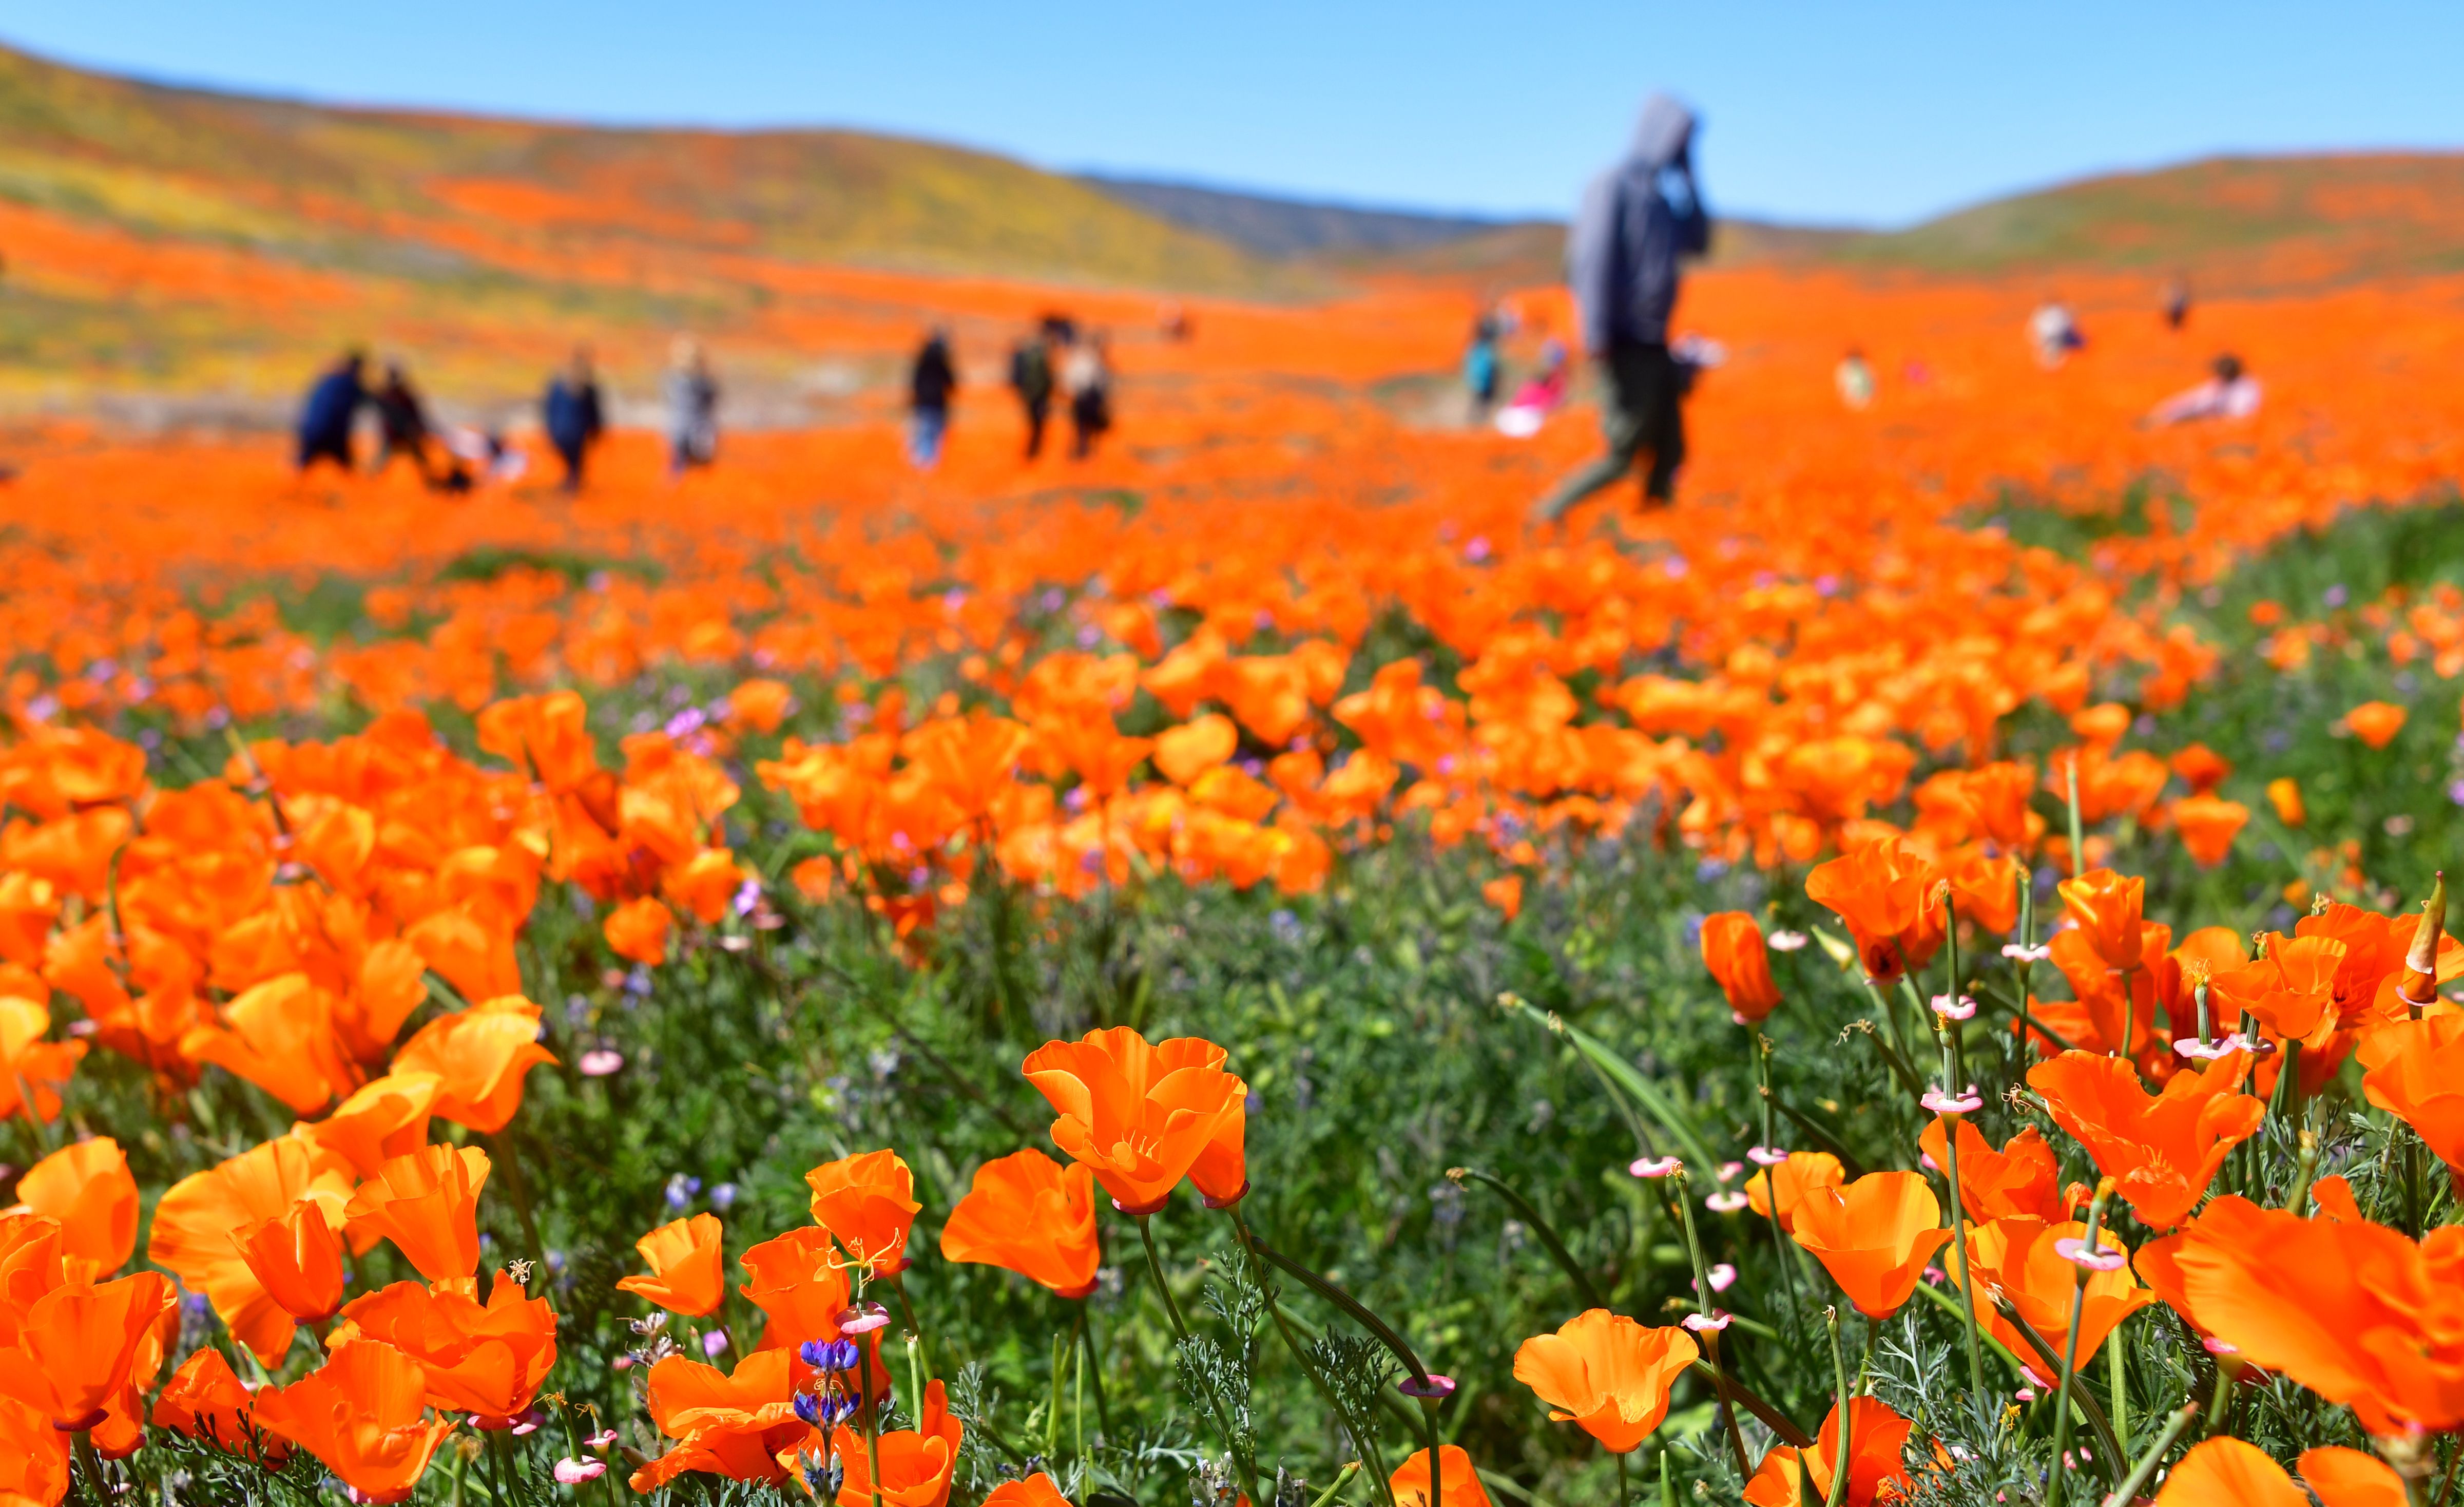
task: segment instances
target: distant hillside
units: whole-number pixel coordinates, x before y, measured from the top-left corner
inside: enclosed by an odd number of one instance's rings
[[[2217,158],[2153,171],[2100,177],[1988,202],[1898,233],[1851,236],[1829,251],[1843,261],[1958,274],[1996,274],[2070,267],[2158,273],[2185,270],[2210,287],[2291,287],[2371,277],[2464,271],[2464,154],[2386,154]]]
[[[1287,257],[1405,252],[1481,236],[1516,223],[1498,219],[1373,208],[1219,189],[1185,183],[1089,174],[1081,180],[1102,192],[1182,227],[1203,233],[1266,256]]]

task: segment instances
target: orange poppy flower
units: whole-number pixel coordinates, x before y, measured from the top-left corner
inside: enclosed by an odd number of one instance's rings
[[[287,1215],[233,1231],[231,1237],[266,1295],[297,1323],[319,1324],[329,1319],[341,1308],[345,1285],[341,1242],[328,1225],[323,1205],[312,1197],[297,1201]]]
[[[177,1307],[179,1294],[161,1273],[143,1272],[99,1284],[74,1276],[35,1300],[19,1322],[16,1344],[33,1363],[31,1370],[12,1377],[11,1391],[42,1410],[55,1426],[68,1432],[88,1429],[102,1422],[109,1407],[125,1387],[158,1319]]]
[[[1781,998],[1771,975],[1765,938],[1750,913],[1736,911],[1711,914],[1703,920],[1700,942],[1704,962],[1721,987],[1734,1014],[1746,1023],[1766,1018]]]
[[[682,1355],[670,1355],[652,1365],[648,1382],[648,1404],[655,1428],[679,1443],[634,1472],[628,1483],[636,1493],[649,1493],[693,1470],[739,1480],[784,1484],[790,1476],[780,1458],[821,1444],[821,1435],[793,1412],[794,1359],[786,1349],[766,1348],[741,1357],[731,1376]],[[860,1459],[864,1447],[859,1439],[854,1452]]]
[[[232,1232],[289,1218],[297,1202],[309,1197],[320,1202],[329,1228],[340,1224],[352,1188],[348,1167],[305,1141],[285,1137],[260,1145],[174,1185],[157,1203],[148,1240],[147,1258],[174,1274],[188,1290],[205,1294],[232,1336],[268,1366],[277,1365],[293,1341],[295,1322],[260,1281],[232,1239]]]
[[[2138,876],[2123,876],[2109,869],[2100,868],[2060,882],[2057,888],[2067,915],[2107,968],[2135,969],[2143,958],[2143,915],[2145,880]]]
[[[1850,1400],[1849,1476],[1842,1507],[1869,1507],[1906,1496],[1914,1487],[1903,1460],[1912,1423],[1878,1398],[1859,1396]],[[1779,1445],[1767,1454],[1742,1495],[1749,1507],[1816,1507],[1829,1502],[1838,1456],[1838,1408],[1835,1403],[1810,1450]]]
[[[1155,740],[1153,757],[1157,769],[1177,785],[1186,786],[1209,769],[1227,762],[1238,749],[1239,730],[1228,718],[1210,713],[1162,732]]]
[[[426,1144],[430,1115],[443,1080],[434,1074],[396,1072],[364,1084],[319,1120],[295,1123],[292,1136],[346,1163],[356,1178],[373,1177],[385,1161],[418,1150]]]
[[[2157,1507],[2310,1507],[2312,1498],[2267,1452],[2238,1438],[2225,1435],[2202,1441],[2170,1469],[2156,1498]],[[2310,1449],[2297,1462],[2299,1474],[2323,1507],[2402,1507],[2409,1499],[2402,1477],[2385,1463],[2359,1451],[2331,1446]]]
[[[33,1407],[0,1392],[0,1502],[32,1504],[35,1507],[55,1507],[66,1498],[71,1477],[69,1435],[54,1428],[52,1422]]]
[[[2060,1186],[2058,1165],[2052,1149],[2034,1126],[2024,1127],[2000,1150],[1994,1150],[1970,1119],[1936,1117],[1921,1132],[1919,1145],[1929,1164],[1948,1175],[1947,1144],[1944,1125],[1956,1123],[1961,1212],[1969,1222],[1985,1222],[2018,1213],[2057,1222],[2068,1216],[2071,1203]]]
[[[603,924],[603,933],[610,950],[622,958],[653,967],[665,963],[673,918],[667,906],[654,897],[644,896],[629,901],[609,912]]]
[[[1941,1226],[1940,1205],[1924,1176],[1913,1171],[1874,1172],[1841,1187],[1813,1187],[1797,1208],[1793,1234],[1797,1243],[1817,1257],[1859,1312],[1876,1319],[1889,1318],[1908,1300],[1931,1257],[1952,1235]]]
[[[1630,1453],[1659,1426],[1667,1411],[1672,1383],[1700,1356],[1699,1345],[1680,1327],[1648,1328],[1630,1319],[1597,1308],[1582,1313],[1555,1332],[1526,1339],[1516,1353],[1512,1374],[1551,1407],[1551,1421],[1573,1421],[1612,1452]]]
[[[468,1294],[451,1289],[431,1290],[415,1282],[400,1282],[355,1299],[341,1310],[346,1328],[337,1330],[329,1342],[338,1351],[364,1338],[390,1345],[422,1364],[429,1403],[439,1409],[469,1412],[479,1429],[505,1428],[526,1409],[557,1359],[557,1318],[545,1297],[532,1298],[506,1273],[498,1272],[486,1305]]]
[[[2379,700],[2371,700],[2353,707],[2345,716],[2343,721],[2355,737],[2372,749],[2384,749],[2406,725],[2409,714],[2405,707]]]
[[[19,1210],[46,1215],[60,1222],[62,1256],[81,1263],[88,1277],[107,1275],[124,1266],[135,1248],[140,1196],[123,1153],[110,1137],[97,1137],[68,1146],[42,1159],[22,1175],[18,1183]]]
[[[969,1191],[953,1208],[942,1230],[939,1249],[944,1259],[998,1266],[1017,1273],[1067,1298],[1083,1298],[1094,1289],[1101,1254],[1091,1170],[1083,1163],[1063,1166],[1036,1148],[1028,1147],[978,1167]]]
[[[422,1365],[390,1344],[364,1340],[335,1349],[322,1367],[291,1385],[255,1394],[255,1416],[259,1426],[314,1453],[366,1504],[387,1504],[409,1497],[440,1441],[455,1427],[451,1419],[428,1420],[423,1416],[428,1385]]]
[[[872,1507],[877,1495],[881,1507],[945,1507],[963,1433],[960,1421],[947,1413],[943,1384],[937,1379],[928,1382],[917,1428],[881,1434],[872,1448],[878,1452],[878,1490],[864,1439],[844,1425],[832,1435],[832,1447],[847,1468],[838,1500],[840,1507]]]
[[[635,1242],[637,1251],[651,1269],[651,1276],[628,1275],[616,1282],[617,1290],[635,1293],[658,1306],[684,1317],[701,1318],[715,1312],[725,1299],[721,1223],[714,1214],[702,1213],[657,1228]]]
[[[895,1274],[906,1267],[905,1247],[919,1205],[913,1197],[913,1174],[907,1163],[892,1151],[884,1149],[825,1163],[808,1171],[804,1178],[812,1192],[809,1208],[816,1222],[827,1229],[852,1260],[880,1275]]]
[[[210,1442],[229,1452],[250,1453],[255,1397],[237,1378],[222,1352],[209,1344],[190,1354],[154,1400],[150,1417],[154,1426]],[[290,1453],[286,1440],[263,1433],[265,1463],[278,1464]]]
[[[1928,867],[1902,840],[1883,837],[1810,870],[1806,881],[1807,896],[1837,915],[1850,930],[1867,975],[1878,981],[1895,980],[1906,967],[1923,966],[1942,942],[1941,913],[1928,895]]]
[[[2265,1113],[2262,1101],[2239,1091],[2242,1053],[2199,1072],[2178,1072],[2157,1096],[2146,1095],[2132,1066],[2119,1058],[2073,1051],[2031,1069],[2027,1082],[2042,1096],[2059,1126],[2086,1148],[2101,1172],[2113,1179],[2142,1223],[2159,1230],[2180,1223],[2200,1199],[2230,1150],[2257,1130]]]
[[[995,1487],[985,1497],[983,1507],[1069,1507],[1067,1500],[1045,1473],[1039,1471],[1020,1479],[1005,1480]]]
[[[338,1042],[333,1022],[333,998],[303,972],[290,972],[251,986],[219,1009],[219,1022],[193,1026],[179,1037],[178,1051],[190,1061],[215,1064],[265,1090],[297,1114],[314,1113],[355,1087],[360,1076]]]
[[[2303,825],[2306,819],[2305,804],[2299,785],[2290,777],[2279,777],[2267,784],[2265,792],[2279,820],[2288,826],[2298,828]]]
[[[1791,1152],[1779,1165],[1755,1172],[1745,1186],[1752,1211],[1765,1219],[1772,1218],[1772,1190],[1777,1187],[1777,1222],[1783,1231],[1793,1233],[1799,1209],[1807,1196],[1819,1189],[1838,1187],[1845,1180],[1844,1168],[1837,1158],[1825,1152]]]
[[[1441,1445],[1438,1454],[1441,1500],[1437,1507],[1490,1507],[1490,1500],[1467,1452],[1456,1445]],[[1390,1476],[1389,1486],[1397,1507],[1430,1507],[1431,1460],[1425,1448],[1406,1457]]]
[[[47,1123],[56,1119],[60,1109],[59,1089],[69,1081],[87,1050],[84,1041],[51,1042],[43,1039],[52,1025],[49,1006],[0,988],[0,1120],[25,1112]]]
[[[793,1347],[808,1341],[838,1339],[837,1317],[848,1307],[851,1286],[840,1265],[827,1230],[816,1227],[793,1230],[747,1249],[737,1259],[752,1280],[737,1290],[764,1313],[768,1320],[761,1341],[763,1348]]]
[[[2201,793],[2174,801],[2169,809],[2170,817],[2188,852],[2201,868],[2211,868],[2222,862],[2231,851],[2233,840],[2250,820],[2250,809],[2241,803]]]
[[[524,1075],[532,1066],[556,1063],[556,1057],[538,1042],[541,1008],[519,996],[504,996],[434,1019],[396,1052],[391,1067],[396,1074],[430,1073],[439,1079],[431,1113],[489,1135],[501,1129],[520,1107]]]
[[[1518,918],[1524,898],[1524,882],[1521,875],[1509,874],[1483,882],[1481,894],[1484,901],[1498,911],[1506,920],[1510,921]]]
[[[2368,1102],[2400,1118],[2417,1133],[2430,1150],[2451,1168],[2464,1169],[2464,1015],[2436,1015],[2385,1025],[2362,1039],[2358,1053],[2365,1070],[2362,1083]]]
[[[2355,1218],[2307,1219],[2227,1194],[2215,1199],[2168,1252],[2192,1322],[2237,1349],[2247,1363],[2281,1373],[2330,1402],[2352,1407],[2366,1430],[2375,1435],[2451,1429],[2464,1422],[2464,1336],[2452,1321],[2454,1290],[2464,1278],[2464,1229],[2444,1226],[2417,1244],[2396,1230]]]
[[[1161,1208],[1184,1175],[1211,1204],[1229,1204],[1246,1191],[1243,1146],[1247,1085],[1224,1070],[1225,1049],[1199,1038],[1176,1038],[1151,1045],[1133,1028],[1090,1031],[1077,1043],[1051,1041],[1026,1057],[1022,1071],[1059,1111],[1050,1134],[1063,1152],[1086,1164],[1125,1213],[1151,1213]]]
[[[2059,1354],[2069,1326],[2080,1268],[2056,1251],[2057,1241],[2085,1239],[2086,1225],[2078,1221],[2052,1223],[2031,1214],[2011,1214],[1970,1227],[1967,1239],[1969,1274],[1977,1290],[1969,1296],[1979,1320],[2035,1374],[2035,1352],[1991,1299],[1995,1293],[2008,1299],[2022,1320]],[[2127,1268],[2090,1274],[2079,1314],[2079,1354],[2092,1355],[2110,1330],[2139,1309],[2156,1301],[2157,1294],[2140,1285]],[[2126,1252],[2126,1247],[2107,1229],[2099,1231],[2100,1249]],[[1959,1277],[1958,1263],[1950,1262],[1949,1274],[1955,1283]],[[2037,1375],[2038,1385],[2049,1385],[2056,1379]]]
[[[421,1275],[432,1283],[472,1284],[478,1262],[475,1203],[492,1168],[489,1157],[479,1148],[437,1144],[384,1163],[375,1176],[353,1192],[345,1211],[351,1230],[390,1240]]]
[[[771,678],[758,677],[744,680],[730,690],[727,698],[731,721],[743,723],[763,734],[776,733],[792,708],[794,700],[792,690],[785,682]]]

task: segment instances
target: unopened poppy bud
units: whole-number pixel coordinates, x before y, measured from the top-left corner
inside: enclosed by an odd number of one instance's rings
[[[2404,977],[2399,981],[2398,993],[2405,1003],[2416,1010],[2436,1001],[2437,964],[2446,901],[2443,870],[2436,876],[2431,898],[2427,900],[2405,961]]]

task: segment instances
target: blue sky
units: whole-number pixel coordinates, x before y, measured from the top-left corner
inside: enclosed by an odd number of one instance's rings
[[[1698,158],[1714,209],[1800,221],[1895,225],[2021,187],[2225,151],[2464,147],[2464,97],[2452,77],[2464,49],[2464,7],[2450,3],[2236,4],[1785,3],[1764,0],[1508,5],[1063,0],[1059,3],[644,3],[640,0],[429,0],[412,5],[190,0],[0,0],[0,39],[84,65],[338,101],[412,104],[631,122],[852,125],[982,145],[1054,167],[1123,170],[1363,202],[1502,212],[1565,212],[1584,178],[1616,152],[1640,97],[1663,86],[1697,103],[1706,117]]]

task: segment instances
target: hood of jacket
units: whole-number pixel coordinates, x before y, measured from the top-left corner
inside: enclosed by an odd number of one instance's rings
[[[1665,93],[1655,93],[1644,102],[1625,161],[1625,166],[1656,171],[1676,162],[1685,153],[1697,124],[1695,113]]]

